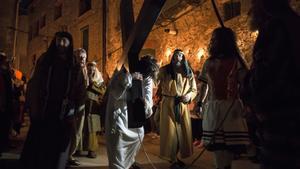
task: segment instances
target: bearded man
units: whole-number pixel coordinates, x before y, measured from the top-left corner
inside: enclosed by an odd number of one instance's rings
[[[33,75],[28,84],[27,99],[31,124],[21,157],[21,168],[26,169],[65,169],[66,164],[69,152],[71,132],[74,125],[74,117],[75,107],[82,104],[84,101],[85,91],[84,78],[80,66],[75,61],[73,54],[73,42],[71,34],[64,32],[57,32],[54,37],[49,48],[39,59]]]
[[[161,68],[158,77],[159,89],[161,97],[160,108],[160,156],[163,158],[168,160],[172,163],[171,168],[177,168],[184,167],[184,163],[180,161],[177,157],[177,153],[180,152],[182,158],[185,158],[191,156],[193,152],[192,147],[192,134],[190,114],[188,107],[188,104],[196,97],[197,91],[196,82],[192,70],[186,60],[184,54],[181,49],[176,49],[171,59],[171,63]]]

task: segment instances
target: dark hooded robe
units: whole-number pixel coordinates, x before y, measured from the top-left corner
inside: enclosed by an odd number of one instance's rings
[[[13,96],[12,86],[11,75],[9,70],[0,67],[0,154],[7,149],[9,141],[9,136],[12,119],[12,94]]]
[[[276,1],[275,5],[271,5],[272,1],[265,7],[272,7],[275,9],[269,10],[269,19],[259,28],[259,35],[255,44],[253,54],[253,62],[249,73],[246,79],[243,93],[245,102],[249,105],[258,118],[259,126],[259,134],[262,150],[262,164],[264,169],[276,169],[283,168],[296,169],[300,168],[300,133],[298,129],[300,126],[300,108],[299,104],[300,90],[300,56],[299,44],[300,34],[300,17],[290,9]]]
[[[85,87],[83,75],[80,66],[76,64],[73,55],[73,45],[72,36],[66,32],[57,32],[54,37],[65,37],[70,40],[70,45],[66,52],[67,59],[62,59],[58,57],[56,44],[54,38],[47,52],[40,57],[37,63],[33,76],[28,83],[27,98],[29,109],[31,124],[21,157],[20,162],[21,168],[26,169],[64,169],[67,161],[69,149],[70,138],[74,122],[74,117],[75,107],[84,103]]]

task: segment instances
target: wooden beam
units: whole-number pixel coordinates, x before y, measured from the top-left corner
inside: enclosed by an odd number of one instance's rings
[[[156,21],[166,1],[167,0],[144,0],[144,2],[137,19],[133,27],[125,44],[123,44],[123,56],[121,57],[128,57],[128,61],[129,67],[130,72],[134,72],[137,71],[137,67],[138,61],[139,60],[138,56],[148,36],[152,29],[152,28]]]
[[[134,16],[133,5],[132,0],[122,0],[120,4],[120,16],[121,26],[122,40],[123,48],[129,36],[132,29],[133,29],[134,21]]]

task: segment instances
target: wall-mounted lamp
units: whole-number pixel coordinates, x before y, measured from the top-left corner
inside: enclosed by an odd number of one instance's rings
[[[177,35],[178,31],[179,30],[173,30],[166,28],[168,29],[164,29],[164,33],[165,32],[172,35]]]
[[[204,49],[202,48],[201,47],[198,51],[197,56],[198,60],[200,61],[202,57],[205,53]]]
[[[158,62],[159,67],[161,67],[163,63],[163,60],[160,60],[159,64]]]
[[[169,48],[167,48],[165,53],[166,59],[167,63],[168,62],[170,57],[172,53],[171,49]]]

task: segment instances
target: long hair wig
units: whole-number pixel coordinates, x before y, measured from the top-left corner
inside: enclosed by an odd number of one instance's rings
[[[237,58],[241,64],[245,67],[247,67],[245,62],[242,58],[240,54],[240,51],[238,47],[236,42],[236,38],[235,34],[232,29],[225,27],[219,27],[214,30],[211,38],[210,43],[208,47],[209,57],[212,58],[226,59],[227,58]]]
[[[208,47],[208,51],[211,58],[225,58],[236,57],[240,56],[240,52],[237,46],[236,39],[236,37],[232,29],[224,27],[221,27],[217,28],[213,31],[209,46]]]
[[[159,71],[159,67],[157,63],[157,61],[154,57],[149,55],[146,55],[142,57],[139,62],[139,70],[140,72],[143,76],[143,78],[152,77],[150,78],[155,78],[155,73]]]

